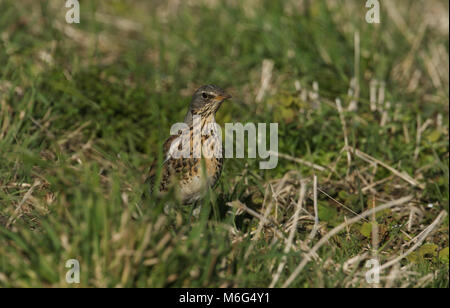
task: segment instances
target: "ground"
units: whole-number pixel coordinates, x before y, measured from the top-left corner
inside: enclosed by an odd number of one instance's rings
[[[448,287],[449,118],[449,18],[447,1],[380,1],[380,24],[366,22],[364,1],[213,1],[81,1],[80,24],[66,24],[66,9],[62,1],[20,1],[4,0],[0,2],[0,252],[0,287],[319,287]],[[161,145],[168,136],[171,124],[182,121],[194,89],[206,83],[215,83],[233,94],[233,99],[223,105],[216,118],[222,126],[227,122],[279,123],[279,160],[276,169],[260,170],[259,159],[226,159],[221,180],[203,201],[199,218],[192,217],[192,207],[178,207],[165,216],[164,205],[172,196],[157,200],[144,196],[146,175],[153,160],[161,161]],[[80,284],[67,284],[65,264],[71,258],[80,262]],[[371,261],[383,265],[378,284],[371,280]]]

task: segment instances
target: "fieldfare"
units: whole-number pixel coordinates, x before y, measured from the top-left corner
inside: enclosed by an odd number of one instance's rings
[[[216,85],[205,85],[196,90],[191,100],[189,108],[184,120],[185,130],[169,137],[163,146],[164,161],[162,167],[161,180],[159,184],[158,195],[163,195],[173,189],[178,200],[183,204],[192,204],[203,198],[209,187],[214,187],[221,175],[223,164],[221,134],[216,128],[215,115],[223,102],[232,97]],[[156,160],[150,170],[150,191],[152,194],[158,168]],[[184,145],[189,150],[180,156],[180,152]]]

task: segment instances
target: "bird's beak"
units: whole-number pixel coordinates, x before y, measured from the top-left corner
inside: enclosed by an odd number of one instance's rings
[[[232,96],[228,94],[224,94],[216,96],[215,100],[221,102],[227,99],[233,98],[232,97]]]

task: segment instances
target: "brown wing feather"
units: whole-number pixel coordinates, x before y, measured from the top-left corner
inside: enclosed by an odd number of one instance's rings
[[[147,182],[150,186],[150,192],[152,195],[153,191],[154,182],[156,179],[156,175],[158,168],[158,159],[155,159],[152,163],[149,173]],[[163,156],[165,160],[166,158],[172,142],[179,136],[175,135],[172,135],[167,139],[163,145]],[[167,168],[166,163],[164,163],[162,169],[162,181],[160,189],[164,187],[163,182],[168,176],[168,172]]]

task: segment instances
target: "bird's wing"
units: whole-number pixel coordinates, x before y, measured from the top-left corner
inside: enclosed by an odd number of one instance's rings
[[[165,142],[163,146],[163,154],[164,160],[162,166],[162,173],[164,176],[164,173],[168,171],[166,171],[167,166],[166,165],[167,161],[172,157],[173,150],[174,144],[173,146],[175,139],[179,136],[175,135],[171,135]],[[157,173],[158,169],[158,159],[155,159],[152,163],[149,173],[147,182],[150,184],[150,189],[152,190]]]
[[[176,144],[173,141],[179,136],[175,135],[172,135],[167,139],[163,145],[163,158],[164,156],[163,167],[165,164],[172,156],[174,146],[172,143]],[[149,177],[154,177],[158,168],[158,159],[155,159],[152,164],[150,170]]]

